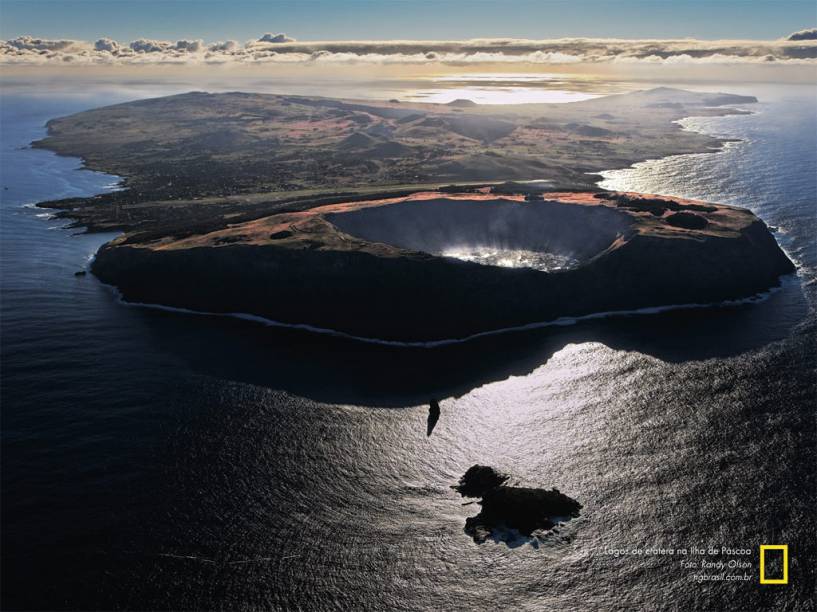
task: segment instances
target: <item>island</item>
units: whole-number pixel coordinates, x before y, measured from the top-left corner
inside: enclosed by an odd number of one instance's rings
[[[491,467],[477,464],[469,468],[453,488],[464,497],[480,498],[481,512],[466,520],[465,532],[479,545],[491,538],[502,540],[514,539],[520,535],[530,539],[537,532],[547,532],[559,524],[578,517],[582,506],[578,501],[562,493],[556,487],[550,490],[537,488],[512,486],[506,484],[510,477],[497,471]]]
[[[645,194],[608,192],[596,188],[596,171],[662,155],[713,150],[721,141],[681,129],[674,121],[685,115],[745,112],[725,105],[753,103],[754,98],[659,89],[566,104],[500,106],[370,103],[290,96],[194,93],[106,107],[49,122],[49,136],[34,145],[83,158],[88,167],[124,176],[124,190],[93,197],[41,203],[91,230],[123,229],[124,233],[100,249],[90,269],[100,280],[116,287],[126,301],[218,314],[231,314],[378,341],[419,344],[458,341],[484,334],[598,315],[747,298],[769,289],[794,268],[763,222],[744,208]]]

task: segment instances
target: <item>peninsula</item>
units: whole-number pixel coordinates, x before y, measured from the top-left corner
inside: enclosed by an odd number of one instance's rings
[[[741,299],[768,289],[794,268],[762,221],[743,208],[642,194],[604,192],[595,187],[598,171],[668,154],[708,151],[721,143],[716,139],[682,130],[674,121],[685,115],[743,112],[725,105],[751,103],[753,98],[661,89],[566,104],[502,106],[366,103],[288,96],[194,93],[108,107],[49,122],[49,136],[35,145],[83,158],[89,167],[124,176],[124,190],[95,197],[42,203],[92,230],[122,229],[125,233],[100,249],[91,269],[102,281],[117,287],[126,300],[217,313],[247,313],[285,324],[302,324],[365,338],[422,343],[466,338],[481,333],[606,312]]]

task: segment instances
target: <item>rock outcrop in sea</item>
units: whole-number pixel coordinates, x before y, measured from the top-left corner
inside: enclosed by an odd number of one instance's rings
[[[582,506],[579,502],[562,493],[556,487],[550,490],[506,485],[509,476],[498,472],[489,466],[473,465],[462,477],[457,485],[452,487],[465,497],[481,497],[479,514],[466,520],[465,532],[473,538],[476,543],[482,543],[493,537],[499,540],[510,531],[529,538],[533,536],[535,532],[549,530],[557,524],[578,516]]]

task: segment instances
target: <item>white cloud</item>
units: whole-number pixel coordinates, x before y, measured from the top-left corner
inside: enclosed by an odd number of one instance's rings
[[[168,50],[170,47],[171,43],[145,39],[138,39],[129,44],[130,49],[138,53],[159,53]]]
[[[187,40],[180,40],[176,42],[175,47],[178,50],[182,51],[195,52],[193,53],[202,51],[205,47],[203,40],[202,39],[189,41]]]
[[[59,64],[64,62],[94,64],[158,64],[175,63],[228,64],[276,63],[419,64],[448,64],[453,65],[503,63],[553,64],[594,63],[695,64],[817,64],[817,40],[808,39],[811,31],[805,30],[789,37],[799,36],[796,40],[742,41],[579,39],[528,40],[520,39],[480,39],[461,41],[360,41],[298,42],[282,34],[266,34],[257,40],[241,45],[235,41],[206,44],[201,40],[168,41],[140,39],[125,44],[103,37],[94,43],[70,40],[52,40],[23,36],[0,43],[0,64]]]
[[[101,52],[115,52],[119,50],[120,46],[118,42],[109,38],[105,37],[96,41],[94,45],[94,50]]]
[[[287,43],[296,42],[294,38],[289,38],[286,34],[282,33],[275,34],[269,33],[265,33],[262,37],[258,39],[258,42],[275,43]]]
[[[83,43],[79,41],[69,40],[52,40],[37,38],[30,36],[21,36],[12,40],[6,41],[7,45],[20,51],[67,51]]]
[[[231,52],[239,48],[239,42],[232,40],[228,40],[228,41],[212,43],[208,48],[209,52]]]
[[[791,41],[812,41],[817,40],[817,28],[810,28],[808,29],[804,29],[793,33],[788,36],[786,40]]]

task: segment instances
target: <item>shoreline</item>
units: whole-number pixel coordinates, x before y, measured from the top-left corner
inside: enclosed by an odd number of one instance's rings
[[[176,227],[179,223],[193,225],[220,216],[269,214],[283,207],[305,208],[338,194],[364,196],[369,192],[418,191],[441,186],[549,181],[555,190],[592,189],[603,179],[599,172],[626,168],[654,157],[719,150],[726,139],[684,130],[676,121],[692,116],[713,116],[747,112],[731,106],[757,101],[743,96],[729,96],[735,100],[712,99],[710,94],[659,88],[564,104],[483,105],[464,113],[431,104],[400,108],[382,102],[356,103],[340,99],[252,94],[186,94],[124,103],[48,120],[46,136],[29,145],[80,159],[84,169],[119,176],[118,190],[90,197],[38,202],[37,206],[54,210],[89,233],[114,229],[138,231]],[[293,104],[322,113],[313,124],[324,146],[283,139],[280,162],[259,160],[258,143],[276,144],[276,132],[260,141],[257,132],[229,122],[220,127],[221,115],[211,115],[212,128],[231,136],[216,146],[206,131],[191,137],[201,139],[204,150],[247,162],[235,167],[218,162],[208,172],[189,160],[188,144],[174,144],[174,126],[188,108],[207,113],[210,99],[244,113],[273,113],[273,121],[264,120],[263,129],[302,129],[285,114]],[[152,153],[143,153],[135,134],[118,129],[117,116],[132,116],[137,127],[158,120],[161,126],[139,138],[171,139],[163,167],[152,166]],[[393,136],[368,136],[367,128],[354,128],[353,136],[336,141],[350,130],[331,123],[339,112],[353,119],[364,112],[397,133]],[[328,163],[336,169],[324,176],[317,169],[289,171],[289,155],[301,155],[308,164]],[[372,175],[367,164],[406,169]],[[173,114],[157,118],[152,108],[169,104]],[[462,148],[465,136],[471,144],[453,157],[445,148]],[[606,151],[604,164],[593,150],[596,144]],[[223,187],[214,187],[213,179],[224,174]],[[88,127],[87,121],[99,117],[99,127]],[[249,169],[260,163],[268,164],[259,172]],[[116,146],[106,141],[113,129]],[[509,129],[517,136],[505,139]]]
[[[654,158],[649,158],[634,162],[627,166],[619,168],[610,168],[597,172],[603,178],[595,183],[601,189],[607,189],[600,184],[609,179],[604,175],[611,172],[618,172],[628,170],[635,170],[637,166],[680,157],[725,153],[730,145],[737,145],[748,142],[742,138],[733,138],[711,134],[682,125],[683,121],[699,118],[711,118],[711,116],[693,114],[673,121],[681,130],[710,137],[720,141],[719,147],[695,153],[685,153],[671,154]],[[738,113],[720,115],[719,118],[761,115],[760,111],[746,110]],[[671,197],[687,197],[683,195],[664,193],[659,190],[655,195],[661,195]]]
[[[603,178],[595,184],[601,189],[608,189],[601,185],[608,180],[605,174],[609,172],[632,171],[637,170],[637,166],[690,156],[717,154],[726,154],[731,146],[736,146],[750,143],[746,138],[732,138],[709,133],[682,125],[681,122],[691,119],[702,118],[715,118],[704,115],[696,115],[692,114],[675,121],[683,130],[719,139],[723,142],[719,148],[697,153],[689,153],[673,154],[661,157],[642,160],[624,168],[613,168],[598,172]],[[769,229],[783,252],[795,265],[795,273],[799,278],[799,272],[803,266],[803,262],[783,244],[776,238],[787,233],[778,228],[770,226]],[[762,110],[745,110],[744,112],[733,114],[728,114],[717,117],[723,119],[731,117],[750,116],[762,116]],[[689,196],[683,194],[671,193],[658,189],[655,195],[685,198]]]
[[[748,297],[711,303],[702,303],[676,304],[627,310],[601,312],[572,317],[563,317],[554,320],[537,322],[476,333],[465,337],[427,341],[399,341],[359,336],[336,330],[300,323],[289,323],[272,320],[258,315],[237,312],[223,313],[202,311],[186,308],[147,303],[133,302],[126,300],[115,286],[99,281],[103,285],[111,290],[119,304],[129,307],[204,317],[231,318],[259,324],[265,327],[285,328],[367,344],[396,347],[429,349],[467,343],[477,339],[506,334],[537,330],[552,327],[565,327],[580,324],[585,321],[654,315],[677,311],[736,307],[764,302],[780,291],[784,290],[784,285],[795,282],[798,276],[796,271],[781,277],[778,285]]]
[[[118,175],[93,167],[86,156],[74,155],[34,144],[45,140],[50,134],[49,123],[64,117],[58,116],[47,120],[41,128],[46,131],[40,138],[30,141],[26,148],[47,151],[60,157],[77,159],[81,166],[75,170],[108,175],[117,180],[102,191],[89,196],[74,198],[52,199],[29,203],[24,206],[57,211],[51,218],[72,220],[66,229],[83,228],[83,233],[128,232],[123,228],[102,228],[81,222],[82,217],[71,215],[71,209],[48,205],[70,200],[87,200],[118,192],[126,193],[132,188],[127,184],[132,178],[125,175]],[[671,153],[658,157],[635,160],[623,166],[591,171],[588,175],[599,177],[591,183],[597,190],[606,190],[600,185],[606,180],[605,173],[633,169],[639,165],[689,155],[699,155],[723,153],[730,144],[743,143],[744,139],[716,135],[684,126],[682,122],[689,119],[715,117],[731,117],[758,115],[758,111],[722,105],[703,107],[721,113],[716,115],[690,114],[671,121],[680,131],[701,135],[718,141],[718,146],[694,153]],[[352,202],[409,195],[434,189],[490,187],[511,183],[523,185],[530,184],[554,184],[553,179],[527,178],[528,179],[496,180],[407,185],[402,188],[396,185],[392,191],[389,185],[383,185],[379,193],[340,194],[337,190],[317,193],[306,199],[317,202],[342,197],[344,201]],[[290,199],[283,197],[282,202],[299,201],[302,197],[294,196]],[[270,196],[287,195],[279,192],[266,192]],[[675,195],[658,192],[654,195]],[[241,198],[243,194],[226,197]],[[503,106],[526,106],[520,104]],[[539,102],[528,105],[541,105]],[[363,101],[370,104],[374,101]],[[354,103],[360,101],[348,100]],[[607,97],[599,96],[595,99]]]
[[[536,308],[526,307],[516,313],[512,312],[505,317],[501,317],[498,310],[484,321],[484,326],[478,323],[480,315],[475,314],[472,322],[467,324],[458,323],[449,330],[454,333],[449,337],[445,332],[445,322],[449,316],[445,308],[453,308],[459,297],[449,304],[445,299],[437,305],[437,309],[433,313],[429,312],[436,321],[436,329],[431,328],[425,332],[413,331],[400,332],[383,329],[379,331],[386,331],[386,335],[380,336],[377,325],[371,326],[367,325],[349,324],[343,320],[343,315],[339,318],[335,316],[316,316],[317,313],[313,312],[311,318],[309,315],[310,309],[303,311],[304,317],[302,321],[314,320],[314,323],[299,322],[297,304],[303,303],[306,307],[309,303],[306,294],[301,295],[297,289],[294,293],[287,289],[287,277],[276,280],[276,277],[268,279],[281,287],[276,294],[285,299],[293,301],[294,309],[285,307],[281,312],[278,308],[264,307],[263,292],[258,292],[252,287],[252,293],[255,297],[249,298],[249,302],[245,299],[231,305],[240,306],[241,302],[250,306],[252,310],[230,309],[230,300],[213,295],[208,297],[198,292],[190,293],[186,298],[184,293],[185,289],[172,290],[172,283],[168,284],[171,279],[165,278],[166,274],[158,272],[163,267],[162,262],[173,265],[182,264],[180,271],[187,270],[185,274],[194,272],[193,276],[197,277],[201,276],[200,271],[189,270],[190,265],[197,266],[196,261],[201,263],[209,261],[211,266],[217,263],[220,270],[222,281],[229,279],[229,271],[227,277],[223,276],[224,272],[234,266],[240,259],[235,259],[230,254],[234,250],[224,251],[217,248],[206,258],[197,257],[188,261],[175,258],[163,258],[159,260],[154,259],[148,260],[140,256],[135,259],[130,254],[136,255],[145,248],[152,250],[151,241],[159,241],[154,244],[163,244],[168,239],[160,239],[161,231],[137,232],[136,236],[128,234],[121,240],[116,240],[101,245],[95,256],[85,268],[93,272],[95,276],[105,284],[115,285],[119,296],[119,301],[128,305],[157,309],[163,309],[168,311],[206,316],[225,316],[257,322],[266,326],[284,327],[303,330],[314,333],[331,335],[356,341],[407,347],[432,347],[465,342],[479,338],[498,334],[537,329],[546,327],[572,325],[581,321],[623,316],[634,316],[659,313],[666,311],[684,309],[712,308],[756,302],[760,299],[767,299],[769,295],[780,288],[782,279],[768,276],[769,285],[764,285],[764,281],[753,280],[747,276],[742,282],[744,289],[740,289],[740,283],[734,285],[733,290],[718,290],[713,287],[705,290],[703,285],[693,282],[697,289],[690,289],[687,293],[687,297],[700,298],[687,301],[679,301],[671,299],[672,296],[683,299],[683,292],[669,286],[665,280],[655,276],[658,272],[653,268],[648,273],[649,277],[654,279],[646,284],[642,291],[642,297],[638,298],[638,292],[630,294],[631,298],[626,297],[626,292],[613,291],[610,298],[588,299],[583,298],[577,302],[578,306],[565,305],[562,309],[555,304],[547,301],[541,302],[539,315],[544,315],[549,318],[536,318]],[[273,212],[268,205],[265,211],[259,207],[256,211],[248,214],[240,215],[237,219],[235,214],[220,224],[211,222],[209,227],[203,228],[195,226],[183,229],[181,235],[184,242],[186,236],[190,236],[190,240],[186,240],[191,245],[183,248],[198,247],[211,248],[216,247],[221,243],[240,243],[243,238],[239,235],[235,236],[227,235],[213,243],[213,237],[208,237],[207,234],[221,235],[226,231],[220,228],[231,228],[249,223],[256,219],[262,222],[266,217],[262,213],[272,213],[273,217],[277,214],[274,210],[283,206],[285,211],[288,204],[290,210],[309,212],[320,210],[321,205],[337,202],[348,205],[359,204],[367,201],[398,196],[406,197],[406,194],[415,194],[419,191],[427,191],[428,187],[424,185],[420,186],[404,186],[405,188],[397,192],[389,190],[389,186],[379,186],[369,187],[370,192],[365,194],[359,193],[353,193],[337,194],[343,187],[339,186],[331,195],[327,193],[313,193],[309,196],[298,197],[293,193],[281,193],[282,201],[278,207],[273,207]],[[592,191],[604,189],[599,185],[605,180],[604,173],[632,168],[641,163],[648,163],[653,159],[666,159],[671,157],[687,155],[695,155],[724,152],[730,143],[738,141],[741,139],[733,139],[726,136],[714,136],[698,130],[694,130],[682,124],[683,120],[699,117],[713,116],[707,112],[711,111],[721,116],[735,114],[743,115],[755,113],[736,108],[717,106],[705,107],[699,112],[693,112],[671,121],[672,127],[671,132],[680,131],[688,132],[703,137],[702,142],[718,142],[717,147],[711,147],[692,153],[672,153],[655,158],[646,158],[633,162],[620,168],[614,166],[605,170],[588,173],[594,178]],[[60,211],[53,216],[57,218],[66,218],[73,219],[73,223],[64,229],[81,226],[85,228],[85,233],[93,233],[113,229],[108,227],[97,227],[85,224],[81,215],[75,215],[73,209],[48,206],[57,202],[40,202],[35,206],[47,209]],[[539,177],[534,179],[526,178],[520,178],[504,183],[494,181],[476,182],[476,184],[485,187],[492,186],[497,188],[496,193],[500,196],[503,185],[507,191],[515,186],[523,185],[536,181],[538,186],[544,181],[550,180]],[[475,182],[471,182],[468,187],[457,186],[453,184],[449,184],[446,189],[440,189],[442,198],[449,193],[455,198],[454,191],[466,193],[479,190],[474,186]],[[437,295],[436,302],[444,295],[438,292],[443,288],[420,283],[414,289],[422,294],[430,290],[432,295]],[[627,272],[629,266],[635,265],[635,251],[627,254],[621,262],[631,261],[615,272],[616,276]],[[495,281],[481,271],[477,284],[482,288],[478,291],[486,291]],[[126,186],[129,179],[125,176],[119,176],[108,173],[112,177],[120,178],[116,183],[117,191],[128,193],[131,188]],[[662,259],[667,270],[679,265],[679,260],[667,253],[661,255]],[[95,172],[99,172],[93,162],[84,156],[78,155],[83,169]],[[305,267],[302,271],[307,274],[304,278],[308,287],[312,267],[318,264],[319,260],[314,260],[306,259],[314,263],[305,263]],[[725,256],[732,259],[732,256],[728,252],[724,252],[722,247],[717,248],[721,250],[700,250],[701,255],[709,253],[708,257],[712,257],[716,253],[721,253],[717,257]],[[281,265],[287,261],[288,255],[282,259],[275,255],[263,255],[273,265]],[[263,239],[258,245],[266,249],[272,248],[273,252],[282,248],[286,251],[286,246],[282,247],[278,244],[269,244],[267,239]],[[594,279],[593,275],[582,277],[592,280],[591,284],[598,290],[610,284],[601,281],[601,279]],[[370,248],[366,246],[365,242],[351,248],[352,252],[359,251],[363,253],[371,253]],[[498,308],[501,303],[507,302],[512,306],[513,300],[495,299],[490,296],[489,301],[497,303],[488,308]],[[161,286],[164,282],[165,289],[159,290],[155,287],[148,290],[151,275]],[[383,268],[382,272],[388,275],[392,274],[402,269],[399,265],[395,267]],[[573,287],[574,283],[567,285],[567,295],[577,296],[578,287]],[[334,255],[327,260],[341,266],[348,264],[343,263],[344,259]],[[147,269],[143,269],[145,265],[155,265],[160,264],[155,276]],[[206,211],[205,215],[211,213],[211,206],[202,203],[198,210]],[[710,277],[707,282],[711,284],[713,272],[705,267],[700,270]],[[627,286],[632,285],[629,291],[636,291],[640,283],[628,281]],[[238,288],[241,282],[230,280],[225,287],[235,285],[234,289]],[[396,254],[400,258],[410,257],[410,253],[401,251]],[[754,260],[757,253],[752,253],[751,247],[745,254]],[[502,281],[502,277],[497,277],[499,283],[496,287],[503,287],[507,279]],[[350,317],[354,310],[349,303],[340,308],[348,308]],[[665,249],[671,245],[668,244],[661,246],[656,243],[652,248]],[[327,249],[337,248],[329,243],[325,243],[321,249]],[[208,281],[206,275],[198,280],[206,286]],[[605,302],[611,306],[625,306],[625,308],[604,308]],[[99,262],[97,256],[105,253],[105,262]],[[388,300],[397,299],[401,292],[395,292]],[[570,314],[562,315],[559,311],[570,313],[572,309],[579,314]],[[603,307],[597,310],[592,307],[594,302]],[[292,209],[292,205],[294,201],[303,204]],[[275,314],[282,314],[290,310],[284,317],[279,319]],[[230,197],[238,200],[242,197],[241,193]],[[788,274],[781,263],[780,269],[784,275]],[[657,283],[655,290],[650,288],[650,282]],[[112,190],[107,190],[98,195],[111,194]],[[642,307],[638,306],[638,301],[649,304]],[[300,266],[304,260],[292,260]],[[508,325],[502,325],[502,318],[507,319]],[[340,277],[332,280],[332,283],[341,282]],[[535,284],[529,283],[528,289],[533,290]],[[398,307],[397,312],[409,306],[405,305]],[[414,303],[417,298],[411,297],[408,302]],[[666,298],[666,303],[662,303],[661,293]],[[685,92],[679,92],[684,95],[698,95]],[[217,275],[213,277],[212,282],[218,282]],[[140,296],[155,299],[140,300]],[[315,248],[315,247],[305,243],[306,248]],[[204,238],[199,245],[198,241],[199,236]],[[50,132],[52,120],[47,124]],[[762,238],[758,233],[757,237],[765,241],[768,238]],[[274,231],[272,238],[279,238]],[[790,267],[788,268],[796,273],[796,268]],[[690,244],[685,248],[685,252],[689,251]],[[555,290],[558,285],[553,285],[551,290]],[[598,268],[598,274],[602,273],[602,268]],[[715,270],[722,268],[722,265],[718,265]],[[288,232],[276,232],[280,234],[288,234]],[[205,307],[214,305],[216,309]],[[529,322],[524,322],[524,319],[529,317]],[[512,310],[517,309],[520,305],[516,305]],[[771,237],[771,243],[777,243]],[[548,315],[557,315],[550,319]],[[627,308],[631,303],[634,308]],[[339,325],[332,325],[332,320]],[[175,245],[169,248],[180,248]],[[544,192],[543,196],[547,197],[547,192]],[[163,205],[160,201],[155,205]],[[137,278],[129,278],[135,274]],[[344,288],[344,296],[348,290]],[[148,206],[154,205],[147,201]],[[760,226],[766,227],[761,221]],[[644,267],[637,264],[636,268]],[[739,247],[745,250],[747,246]],[[432,268],[432,270],[439,270],[439,268]],[[586,288],[586,292],[593,291]],[[367,270],[370,264],[366,263]],[[607,271],[607,273],[611,272],[614,268]],[[384,319],[381,325],[386,324]],[[122,248],[127,246],[135,248]],[[551,286],[546,283],[544,287]],[[649,268],[644,268],[645,273]],[[460,281],[455,281],[458,286]],[[564,192],[570,192],[567,188]],[[464,286],[456,290],[462,290]],[[384,301],[383,306],[388,303]],[[768,287],[766,290],[761,287]],[[344,246],[342,250],[348,248]],[[211,259],[216,256],[216,260]],[[261,277],[256,277],[259,281]],[[362,285],[358,289],[363,289]],[[608,289],[613,289],[612,285]],[[618,299],[614,296],[618,294]],[[397,302],[391,306],[396,306]],[[415,320],[415,324],[420,322]],[[426,334],[426,338],[421,337]],[[641,253],[640,257],[645,256]],[[353,262],[350,258],[349,263]],[[194,298],[195,294],[199,297]],[[321,241],[322,237],[317,239]],[[682,213],[689,215],[690,213]]]
[[[780,284],[778,278],[796,270],[761,220],[745,209],[696,201],[617,192],[552,193],[545,199],[491,193],[457,194],[432,192],[406,198],[341,204],[232,224],[222,230],[178,238],[135,239],[124,236],[103,248],[91,269],[98,278],[117,287],[126,301],[139,304],[156,304],[197,312],[259,317],[259,321],[363,339],[390,341],[411,346],[446,344],[495,332],[572,323],[577,318],[597,318],[605,313],[648,313],[685,305],[704,306],[749,298]],[[550,272],[476,264],[433,255],[449,244],[487,245],[493,243],[508,249],[530,249],[572,254],[583,263],[574,269]]]

